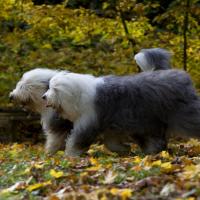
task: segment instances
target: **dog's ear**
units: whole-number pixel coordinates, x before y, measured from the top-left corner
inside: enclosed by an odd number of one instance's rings
[[[49,83],[50,79],[46,80],[39,81],[43,84],[44,84],[47,90],[49,89]]]

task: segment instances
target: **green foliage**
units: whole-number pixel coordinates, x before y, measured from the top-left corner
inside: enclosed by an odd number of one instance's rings
[[[178,13],[169,10],[166,14],[155,19],[159,21],[165,20],[167,31],[151,25],[145,14],[149,9],[157,8],[160,4],[147,4],[137,3],[133,0],[113,1],[109,1],[103,4],[103,9],[111,10],[115,6],[118,11],[120,10],[132,17],[127,22],[130,37],[134,38],[136,45],[132,48],[128,41],[120,17],[117,13],[113,18],[98,17],[93,11],[82,8],[76,9],[66,8],[65,3],[56,5],[42,5],[34,6],[31,0],[8,0],[6,1],[0,0],[0,71],[1,69],[0,78],[0,107],[12,105],[8,103],[8,93],[14,86],[24,72],[36,67],[46,67],[58,69],[66,69],[83,73],[91,73],[97,75],[108,74],[112,73],[117,74],[128,74],[136,72],[137,69],[132,57],[132,51],[136,52],[142,48],[163,47],[168,49],[173,52],[174,56],[173,65],[182,68],[182,52],[183,42],[181,34],[182,18]],[[196,16],[190,16],[191,21],[190,28],[188,35],[189,41],[188,58],[188,63],[189,69],[195,80],[198,87],[199,85],[199,76],[198,72],[199,60],[199,47],[200,45],[198,33],[199,29]],[[176,25],[178,32],[175,31],[174,20],[177,22]],[[165,19],[175,17],[171,22]],[[179,5],[174,5],[174,9]]]

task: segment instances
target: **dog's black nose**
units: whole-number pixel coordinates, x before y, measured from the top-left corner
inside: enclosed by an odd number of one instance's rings
[[[10,94],[9,97],[10,101],[13,100],[14,100],[14,95]]]
[[[43,94],[42,99],[46,100],[46,95],[44,95]]]

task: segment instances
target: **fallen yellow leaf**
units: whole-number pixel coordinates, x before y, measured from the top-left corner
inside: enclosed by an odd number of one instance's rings
[[[119,195],[122,199],[122,200],[126,200],[126,199],[131,197],[132,195],[132,190],[130,189],[123,189],[113,188],[110,190],[111,194],[115,195]]]
[[[104,193],[103,196],[99,199],[102,200],[108,200],[108,199]]]
[[[31,167],[29,167],[25,169],[24,174],[29,174],[31,171]]]
[[[141,165],[142,166],[146,166],[144,167],[148,170],[152,165],[152,156],[150,155],[145,156],[142,160]]]
[[[164,162],[166,163],[162,163],[161,166],[162,171],[166,172],[170,172],[173,171],[173,167],[171,163],[172,162]]]
[[[157,160],[157,161],[152,162],[152,166],[161,166],[162,163],[161,160]]]
[[[42,187],[44,187],[51,184],[51,181],[47,181],[47,182],[38,183],[31,185],[29,185],[26,189],[30,192],[34,190],[38,189]]]
[[[189,165],[184,168],[184,171],[185,172],[181,173],[181,177],[184,179],[190,179],[195,177],[199,177],[200,171],[200,165],[195,165],[191,164],[193,165]]]
[[[101,169],[101,165],[96,165],[98,166],[93,166],[86,169],[88,171],[99,171],[97,170]]]
[[[41,46],[41,48],[48,49],[52,49],[52,45],[50,44],[43,44],[45,45]]]
[[[138,156],[136,156],[133,158],[133,162],[136,163],[140,163],[142,160],[142,158]]]
[[[23,149],[24,147],[24,145],[22,144],[14,143],[11,147],[11,149]]]
[[[58,151],[56,154],[60,156],[64,156],[64,151]]]
[[[119,189],[117,188],[113,188],[110,190],[111,194],[116,195],[119,193]]]
[[[56,171],[53,169],[50,170],[50,175],[53,177],[58,178],[62,177],[64,175],[63,171]]]
[[[37,169],[43,169],[44,165],[45,164],[36,164],[33,166]]]
[[[98,165],[99,164],[97,159],[96,159],[92,157],[91,159],[90,157],[90,163],[93,165]]]
[[[186,143],[194,146],[199,146],[200,144],[199,140],[193,138],[191,139]]]
[[[160,154],[162,158],[169,159],[170,157],[169,153],[166,151],[162,151]]]
[[[122,200],[126,200],[126,199],[131,197],[132,195],[132,190],[130,189],[123,189],[121,192],[120,196],[122,197]]]

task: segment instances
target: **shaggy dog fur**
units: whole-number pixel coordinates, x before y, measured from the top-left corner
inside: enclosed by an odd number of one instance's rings
[[[56,74],[50,81],[49,90],[44,94],[43,98],[47,100],[47,105],[51,106],[57,110],[63,118],[68,119],[74,123],[74,127],[66,142],[66,154],[70,156],[77,156],[88,149],[91,144],[95,141],[99,134],[103,134],[108,144],[113,151],[124,151],[128,149],[119,142],[122,137],[126,140],[133,141],[137,143],[145,153],[156,153],[167,148],[168,139],[172,134],[191,137],[200,137],[200,101],[193,87],[192,82],[189,76],[186,72],[178,70],[159,70],[154,72],[143,72],[133,76],[115,76],[95,77],[91,75],[85,75],[73,73],[69,73],[61,72]]]
[[[135,61],[142,71],[148,71],[163,70],[170,69],[171,67],[170,63],[171,55],[167,50],[159,48],[152,48],[148,49],[143,49],[138,53],[134,56]]]
[[[32,111],[41,114],[41,123],[46,136],[47,137],[46,142],[46,151],[49,153],[54,153],[59,150],[65,148],[65,142],[67,135],[72,127],[72,123],[59,117],[57,113],[51,108],[47,108],[44,102],[41,97],[48,89],[49,81],[54,75],[58,73],[57,71],[53,70],[46,69],[42,69],[38,68],[27,72],[22,76],[21,80],[17,83],[16,87],[10,94],[10,98],[15,101],[19,103],[27,108]]]

